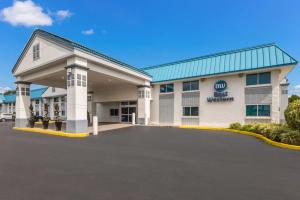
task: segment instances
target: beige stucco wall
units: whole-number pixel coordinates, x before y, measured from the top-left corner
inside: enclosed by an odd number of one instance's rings
[[[222,76],[210,77],[203,79],[199,79],[200,98],[199,115],[199,126],[211,126],[228,127],[232,123],[237,122],[244,123],[249,120],[260,121],[262,122],[267,120],[279,123],[282,117],[282,113],[280,116],[281,96],[281,92],[279,84],[286,73],[287,72],[275,69],[271,72],[271,80],[272,94],[271,117],[251,117],[246,118],[245,92],[246,82],[246,74],[241,75],[237,74],[233,74]],[[218,80],[225,80],[228,86],[227,90],[230,97],[234,97],[234,101],[224,102],[207,102],[207,98],[213,96],[214,88],[214,83]],[[182,87],[182,80],[172,82],[174,83],[174,125],[181,125],[182,109],[181,101]],[[159,88],[160,84],[165,84],[164,82],[159,84],[154,84],[152,87],[151,118],[151,124],[159,124]],[[254,70],[248,73],[256,73]],[[187,79],[183,81],[189,81]],[[189,80],[195,80],[194,78]],[[260,87],[258,85],[254,87]]]
[[[58,59],[66,56],[70,54],[72,52],[71,51],[58,45],[48,41],[38,36],[32,41],[32,42],[27,50],[24,55],[17,69],[16,74],[35,68],[40,65],[45,64]],[[39,42],[40,48],[40,57],[39,59],[34,61],[33,58],[33,45],[38,44]]]
[[[93,102],[104,102],[123,101],[137,101],[137,87],[133,85],[123,85],[125,86],[111,87],[105,89],[92,91],[94,92],[93,97]]]
[[[229,76],[219,77],[205,79],[204,81],[200,81],[200,106],[199,111],[200,121],[200,125],[205,126],[228,126],[230,123],[237,122],[243,123],[243,121],[245,114],[245,103],[244,105],[245,99],[244,91],[245,85],[245,76],[240,77],[239,75],[233,75]],[[229,97],[234,97],[234,101],[226,102],[213,102],[211,103],[207,102],[207,98],[213,96],[214,88],[214,83],[218,80],[226,80],[228,89],[227,89]]]
[[[120,120],[120,112],[121,114],[120,107],[120,103],[118,102],[108,102],[104,103],[97,103],[96,106],[96,112],[98,117],[98,121],[101,122],[119,122]],[[110,116],[110,109],[119,109],[119,116]]]

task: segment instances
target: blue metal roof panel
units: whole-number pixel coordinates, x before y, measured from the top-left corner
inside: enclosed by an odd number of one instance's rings
[[[37,99],[42,98],[42,94],[49,88],[45,87],[43,88],[42,88],[31,90],[30,95],[32,100],[33,99]]]
[[[16,101],[16,94],[11,94],[7,95],[4,95],[5,100],[2,102],[7,103],[12,103]]]
[[[189,59],[145,68],[142,69],[153,77],[152,82],[158,82],[167,81],[192,77],[196,77],[205,76],[224,73],[234,72],[264,68],[269,67],[276,67],[282,65],[286,65],[297,64],[297,61],[273,43],[271,44],[261,45],[253,47],[235,50],[216,54]]]
[[[42,94],[49,88],[46,87],[44,88],[42,88],[31,90],[30,94],[31,100],[42,98]],[[16,94],[11,94],[7,95],[4,95],[4,99],[3,102],[6,103],[12,103],[16,101]]]

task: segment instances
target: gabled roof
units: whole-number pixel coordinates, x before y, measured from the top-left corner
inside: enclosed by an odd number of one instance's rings
[[[18,59],[12,70],[13,74],[14,73],[18,65],[34,37],[37,35],[40,35],[52,40],[53,40],[58,43],[66,46],[70,48],[74,48],[79,49],[92,54],[100,57],[103,59],[126,68],[142,73],[150,77],[146,72],[140,69],[125,63],[113,58],[103,54],[95,50],[89,48],[80,44],[65,38],[59,36],[41,29],[38,29],[34,31],[26,45],[21,55]]]
[[[173,62],[151,67],[141,68],[152,76],[152,82],[158,82],[197,77],[228,73],[238,72],[258,69],[267,68],[277,67],[289,65],[296,65],[297,61],[292,57],[280,48],[275,44],[273,43],[230,51],[220,53],[204,56]]]
[[[42,98],[42,94],[49,88],[47,87],[43,87],[45,88],[42,88],[31,90],[30,94],[31,98],[31,99],[35,99]]]
[[[45,88],[34,89],[30,91],[30,96],[32,101],[33,100],[37,99],[42,98],[42,94],[47,90],[47,87],[43,87]],[[7,95],[3,95],[4,99],[3,102],[6,103],[12,103],[16,101],[16,94],[11,94]]]

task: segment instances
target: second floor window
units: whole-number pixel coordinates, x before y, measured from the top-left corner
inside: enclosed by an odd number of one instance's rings
[[[183,91],[190,91],[199,90],[199,81],[197,80],[195,81],[193,81],[183,82]]]
[[[247,86],[252,85],[266,84],[270,84],[271,82],[271,73],[269,72],[264,72],[266,73],[251,74],[247,74],[246,77],[246,84]]]
[[[164,85],[160,85],[160,93],[169,93],[174,92],[174,84],[162,84]]]
[[[33,47],[33,59],[34,61],[39,59],[40,57],[40,48],[39,44],[35,44]]]

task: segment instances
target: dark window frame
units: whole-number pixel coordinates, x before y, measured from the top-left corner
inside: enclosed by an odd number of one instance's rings
[[[246,117],[271,117],[271,104],[249,104],[247,105],[246,106]],[[247,109],[251,107],[255,109],[255,114],[249,114],[251,113],[250,110],[248,111],[249,110]]]
[[[272,79],[271,74],[271,72],[262,72],[264,73],[260,73],[248,74],[246,76],[246,86],[250,86],[261,85],[271,84]],[[255,80],[253,79],[255,76]]]
[[[192,81],[186,81],[182,83],[182,91],[186,92],[187,91],[198,91],[199,89],[199,80],[194,80]],[[193,86],[196,86],[196,88],[193,88]]]
[[[168,84],[164,84],[160,85],[160,93],[173,93],[174,91],[174,83],[170,83]]]
[[[119,109],[117,108],[111,108],[110,111],[110,115],[111,117],[115,117],[119,116]]]
[[[199,106],[184,106],[182,112],[182,116],[187,117],[199,117]],[[196,115],[195,113],[196,111]]]

